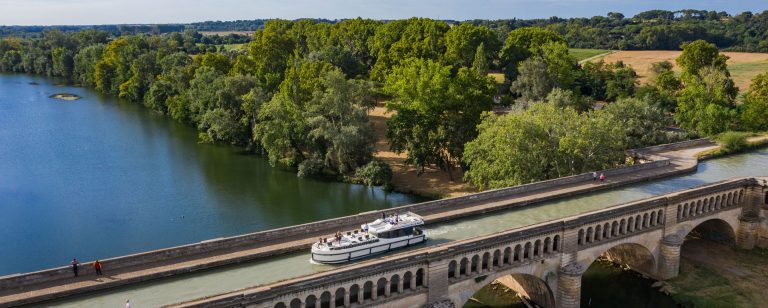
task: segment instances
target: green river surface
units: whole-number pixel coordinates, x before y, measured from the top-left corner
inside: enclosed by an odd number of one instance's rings
[[[255,231],[414,202],[416,197],[400,194],[388,194],[361,186],[296,179],[293,174],[272,169],[260,158],[241,154],[237,148],[196,144],[196,131],[133,104],[118,101],[81,88],[57,87],[50,80],[22,75],[0,75],[0,232],[0,258],[3,262],[0,274],[65,264],[70,256],[105,257]],[[429,246],[534,224],[736,177],[768,175],[768,150],[764,149],[702,162],[695,173],[484,215],[429,226],[426,231],[430,237]],[[311,264],[307,251],[239,265],[226,267],[50,302],[46,306],[69,307],[118,307],[128,299],[137,307],[152,307],[332,269],[334,266]],[[654,292],[646,280],[620,278],[621,272],[601,271],[590,269],[585,276],[582,298],[600,302],[599,289],[606,285],[621,289]],[[631,297],[617,295],[607,299],[617,306],[638,307],[667,306],[668,298],[655,303],[640,303]],[[60,101],[47,98],[55,92],[71,92],[85,97],[77,101]]]

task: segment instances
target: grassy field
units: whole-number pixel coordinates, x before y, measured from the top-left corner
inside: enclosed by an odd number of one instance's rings
[[[757,75],[768,71],[768,53],[722,52],[730,58],[727,63],[733,79],[736,85],[743,91],[748,89],[751,80]],[[646,83],[648,79],[650,70],[651,64],[663,61],[669,61],[674,64],[676,72],[680,69],[675,65],[675,60],[681,53],[681,51],[621,51],[604,56],[600,58],[608,62],[612,62],[621,61],[633,67],[637,72],[640,78],[640,83]]]
[[[573,49],[569,49],[569,53],[575,57],[579,61],[580,61],[599,55],[604,54],[609,52],[609,50],[597,49],[585,49],[571,48]]]
[[[505,78],[504,73],[489,73],[488,76],[493,77],[496,82],[500,84],[503,83]]]
[[[223,46],[224,50],[230,51],[231,50],[241,50],[247,48],[247,44],[227,44],[223,45],[220,46]]]
[[[254,32],[255,31],[202,31],[199,33],[205,36],[212,36],[217,35],[222,36],[226,36],[230,34],[236,34],[241,35],[252,36]]]

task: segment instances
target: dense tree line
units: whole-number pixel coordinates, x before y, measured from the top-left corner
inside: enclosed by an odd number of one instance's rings
[[[566,19],[554,17],[547,19],[522,20],[518,19],[489,21],[485,20],[472,21],[477,25],[484,25],[496,31],[501,37],[505,37],[507,33],[519,28],[530,27],[544,28],[559,34],[574,48],[586,48],[632,50],[678,50],[681,44],[701,39],[714,43],[718,48],[735,51],[768,52],[768,11],[760,13],[745,12],[732,16],[724,12],[693,10],[667,11],[654,10],[640,13],[632,17],[626,17],[620,13],[610,13],[605,16],[596,16],[589,18],[574,18]]]
[[[472,23],[454,24],[421,18],[385,22],[357,18],[334,23],[309,20],[290,21],[272,20],[256,31],[245,49],[225,51],[215,46],[222,38],[206,39],[194,29],[164,34],[115,35],[94,29],[75,32],[45,31],[39,39],[0,39],[0,71],[42,74],[61,78],[130,100],[197,128],[200,142],[236,144],[267,157],[272,165],[293,169],[301,176],[327,176],[359,180],[368,184],[383,184],[391,177],[391,171],[380,161],[373,159],[374,137],[366,112],[382,99],[393,113],[387,133],[393,151],[407,153],[407,162],[422,169],[431,165],[448,171],[462,167],[468,180],[479,187],[500,187],[624,164],[624,149],[668,142],[672,136],[663,130],[674,120],[693,134],[712,135],[731,129],[761,129],[766,127],[766,76],[761,75],[746,94],[743,105],[735,104],[737,92],[718,47],[702,40],[683,44],[683,54],[677,61],[684,73],[676,74],[669,62],[654,65],[653,84],[637,88],[637,74],[624,64],[597,62],[580,65],[568,52],[568,38],[548,28],[525,27],[512,30],[499,37],[500,32]],[[510,114],[499,116],[488,114],[495,103],[511,106]],[[486,74],[491,70],[504,71],[505,81],[500,87]],[[680,18],[673,14],[672,23]]]

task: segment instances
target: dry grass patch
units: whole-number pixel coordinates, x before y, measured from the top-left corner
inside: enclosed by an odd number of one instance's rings
[[[393,171],[392,184],[395,190],[402,192],[411,193],[429,197],[438,198],[453,197],[477,192],[467,184],[462,181],[463,173],[459,170],[453,171],[453,181],[447,172],[434,168],[427,168],[422,175],[418,175],[418,168],[411,166],[405,164],[406,153],[397,154],[390,150],[388,141],[386,137],[387,126],[386,122],[393,114],[382,106],[378,106],[369,112],[369,118],[373,124],[376,141],[375,146],[376,153],[375,156],[390,165]]]
[[[637,72],[640,78],[640,83],[647,83],[650,72],[651,65],[656,62],[669,61],[673,63],[675,71],[680,71],[674,60],[681,54],[681,51],[621,51],[591,60],[595,61],[602,59],[608,62],[622,61],[626,64],[631,65]],[[757,74],[768,72],[768,54],[762,53],[722,52],[730,58],[727,62],[735,83],[740,89],[745,90],[749,87],[750,82]]]

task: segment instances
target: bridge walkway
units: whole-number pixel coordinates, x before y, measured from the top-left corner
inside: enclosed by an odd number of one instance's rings
[[[213,251],[193,256],[174,258],[156,262],[112,270],[104,268],[104,276],[85,275],[75,278],[62,279],[47,283],[40,283],[20,288],[0,290],[0,308],[39,302],[63,297],[121,286],[226,265],[258,260],[308,248],[317,238],[330,236],[337,230],[327,230],[327,232],[310,234],[292,238],[282,238],[278,242]],[[494,200],[483,200],[471,205],[454,210],[442,210],[431,213],[420,213],[428,223],[445,221],[474,214],[484,213],[600,190],[608,189],[643,181],[694,171],[697,165],[694,154],[714,148],[718,145],[701,145],[695,147],[653,154],[671,159],[670,164],[666,166],[619,175],[609,178],[603,183],[591,180],[573,184],[568,184],[553,188],[522,193]],[[84,263],[80,265],[88,267],[91,263]],[[360,226],[348,226],[349,230]]]

